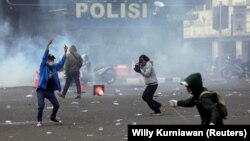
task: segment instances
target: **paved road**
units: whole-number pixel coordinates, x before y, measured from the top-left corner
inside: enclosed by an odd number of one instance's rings
[[[185,89],[177,83],[168,82],[160,85],[156,93],[156,99],[161,102],[164,106],[162,107],[163,115],[155,117],[150,116],[151,111],[141,98],[141,94],[143,91],[143,85],[119,85],[105,86],[105,96],[92,96],[92,87],[87,87],[87,93],[83,95],[82,99],[78,100],[74,99],[75,89],[73,86],[65,99],[58,98],[61,106],[58,115],[64,122],[61,124],[55,124],[49,121],[49,116],[51,112],[51,105],[47,100],[44,115],[44,126],[39,128],[35,127],[37,109],[36,94],[34,88],[30,87],[0,88],[0,141],[51,141],[49,140],[58,141],[112,141],[127,140],[127,124],[163,124],[167,125],[174,124],[174,125],[181,124],[200,124],[200,118],[195,108],[177,108],[177,111],[183,115],[185,119],[179,116],[168,104],[168,100],[173,99],[180,99],[185,98],[188,96]],[[225,124],[250,124],[250,84],[244,80],[231,80],[229,81],[223,80],[204,81],[207,88],[214,90],[221,94],[225,99],[229,109],[229,118],[225,120]]]

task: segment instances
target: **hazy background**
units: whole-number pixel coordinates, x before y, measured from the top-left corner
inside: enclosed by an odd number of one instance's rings
[[[193,55],[195,51],[183,46],[183,18],[190,7],[181,0],[174,1],[160,10],[157,15],[153,15],[155,8],[152,1],[148,1],[149,19],[138,19],[134,20],[116,19],[109,20],[105,19],[92,20],[80,19],[75,19],[75,2],[61,1],[59,4],[57,0],[28,0],[24,1],[10,0],[10,2],[24,4],[23,6],[15,5],[10,5],[3,1],[0,6],[4,9],[0,19],[0,67],[1,71],[0,76],[0,87],[13,86],[33,85],[36,70],[39,69],[39,65],[46,45],[49,39],[53,39],[53,43],[50,52],[58,58],[63,54],[63,44],[70,46],[73,44],[77,47],[79,53],[88,55],[92,64],[93,68],[106,65],[110,65],[114,66],[120,64],[125,64],[130,65],[133,60],[137,63],[138,57],[142,54],[146,54],[154,63],[158,77],[164,77],[185,76],[189,73],[200,70],[194,65],[190,66],[191,62],[198,57]],[[119,3],[117,2],[115,7],[119,8]]]

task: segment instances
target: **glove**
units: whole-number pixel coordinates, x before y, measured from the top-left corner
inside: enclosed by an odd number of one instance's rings
[[[179,106],[177,104],[177,100],[170,100],[169,102],[170,106],[175,107]]]
[[[137,63],[134,67],[134,71],[140,73],[141,73],[141,70],[139,65]]]

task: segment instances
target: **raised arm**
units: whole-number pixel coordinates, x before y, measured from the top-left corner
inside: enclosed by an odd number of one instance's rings
[[[66,56],[68,48],[65,44],[64,47],[64,55],[60,61],[60,62],[56,64],[56,68],[58,72],[63,66],[64,66],[66,58]]]
[[[44,55],[43,56],[42,61],[40,65],[40,67],[44,67],[42,66],[46,65],[47,60],[49,52],[49,48],[53,41],[51,40],[49,40],[45,49]]]

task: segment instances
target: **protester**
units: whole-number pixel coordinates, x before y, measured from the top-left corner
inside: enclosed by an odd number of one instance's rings
[[[196,106],[200,115],[201,119],[201,125],[223,125],[223,119],[224,117],[219,107],[218,102],[218,96],[215,92],[209,91],[204,87],[203,86],[202,78],[200,73],[194,73],[190,75],[180,84],[186,86],[188,92],[192,94],[192,96],[184,100],[170,100],[169,102],[172,107],[182,106],[183,107],[191,107]]]
[[[59,108],[59,104],[57,99],[54,93],[55,90],[61,91],[61,87],[60,82],[58,75],[58,71],[62,68],[63,68],[65,62],[67,50],[68,48],[65,44],[64,49],[64,55],[60,61],[61,62],[56,63],[54,62],[55,58],[53,54],[49,54],[49,47],[52,43],[52,40],[49,40],[44,53],[41,64],[40,65],[40,78],[37,90],[38,110],[37,118],[38,122],[36,126],[38,127],[42,126],[42,122],[43,112],[45,105],[45,98],[49,100],[53,106],[52,115],[51,113],[50,120],[54,122],[60,123],[61,121],[56,118],[57,113]]]
[[[134,70],[139,73],[143,76],[145,80],[146,88],[143,93],[142,99],[143,97],[143,99],[154,112],[150,115],[161,115],[161,109],[160,111],[161,104],[153,99],[153,97],[158,86],[158,82],[155,71],[153,67],[153,62],[145,55],[141,55],[139,58],[139,63],[135,65],[135,66]]]
[[[77,91],[77,96],[74,98],[79,99],[81,98],[81,92],[80,75],[80,68],[82,67],[83,61],[82,57],[81,56],[77,51],[76,47],[73,45],[72,45],[69,50],[70,53],[67,56],[66,62],[65,65],[65,69],[66,81],[63,90],[63,92],[58,94],[59,97],[65,98],[66,94],[73,79],[75,80],[76,87]]]

